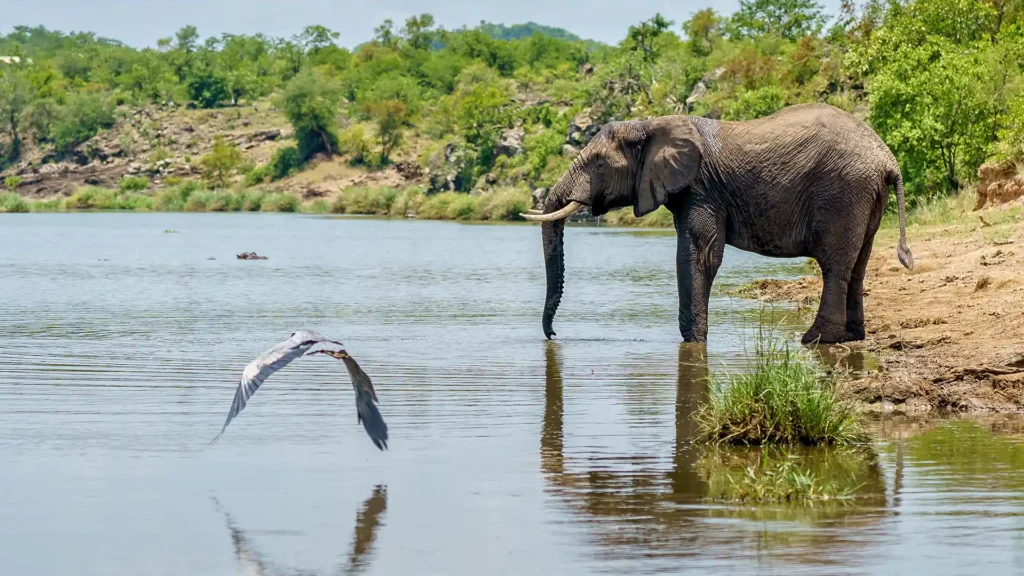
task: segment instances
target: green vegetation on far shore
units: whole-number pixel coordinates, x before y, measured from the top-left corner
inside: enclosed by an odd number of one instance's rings
[[[156,194],[146,194],[124,185],[117,189],[85,186],[66,198],[31,201],[13,193],[0,194],[0,212],[42,212],[95,210],[112,211],[219,212],[292,212],[409,217],[438,220],[506,221],[521,219],[518,215],[530,208],[532,201],[529,190],[514,188],[500,189],[485,195],[472,195],[449,192],[428,195],[418,188],[401,189],[386,187],[354,188],[345,190],[331,201],[321,199],[305,204],[294,194],[253,189],[243,190],[209,190],[193,181],[160,189]]]
[[[13,179],[51,162],[106,162],[112,157],[148,165],[165,160],[188,164],[191,153],[206,154],[200,163],[207,186],[220,189],[241,177],[252,188],[316,169],[318,157],[339,158],[361,172],[376,172],[393,164],[420,165],[430,190],[476,195],[505,188],[533,189],[553,185],[596,130],[608,122],[681,113],[730,121],[760,118],[797,103],[825,102],[864,118],[897,156],[910,200],[952,194],[970,185],[983,162],[1019,160],[1024,154],[1024,3],[975,0],[914,0],[844,4],[833,14],[815,0],[741,0],[733,14],[721,14],[710,8],[676,11],[676,21],[657,13],[623,23],[622,40],[614,44],[586,41],[565,30],[534,24],[445,29],[429,14],[412,15],[403,22],[383,21],[368,41],[350,50],[338,45],[339,33],[315,23],[289,39],[229,33],[206,37],[188,25],[141,50],[88,32],[62,33],[39,27],[15,26],[0,37],[0,178],[15,192],[26,186]],[[138,118],[158,109],[173,119],[230,116],[242,124],[242,108],[260,108],[259,118],[279,129],[290,123],[289,145],[275,149],[273,157],[237,150],[226,139],[239,129],[226,123],[185,137]],[[482,200],[437,199],[436,213],[492,218],[502,210]],[[626,211],[608,216],[613,225],[668,225],[672,219],[663,210],[636,221]],[[188,112],[189,107],[210,110],[209,115]]]

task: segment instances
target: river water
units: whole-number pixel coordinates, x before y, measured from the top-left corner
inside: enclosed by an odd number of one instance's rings
[[[544,339],[539,325],[544,283],[539,231],[534,226],[342,219],[266,214],[0,214],[0,574],[621,574],[666,573],[1024,573],[1024,424],[1013,418],[912,423],[876,422],[877,441],[854,456],[816,452],[806,459],[819,475],[848,473],[859,497],[845,504],[735,506],[708,499],[731,480],[722,471],[723,456],[693,445],[692,410],[706,393],[706,373],[743,369],[760,305],[715,293],[707,348],[679,344],[671,234],[574,227],[566,231],[567,283],[553,343]],[[356,421],[351,388],[339,363],[323,356],[299,360],[269,380],[216,446],[207,446],[223,422],[241,369],[249,360],[302,326],[341,339],[373,378],[391,434],[389,452],[377,452]],[[801,275],[800,262],[766,259],[729,249],[718,283]],[[783,333],[799,334],[802,321],[785,311],[767,314]],[[243,250],[266,255],[265,261],[236,260]]]

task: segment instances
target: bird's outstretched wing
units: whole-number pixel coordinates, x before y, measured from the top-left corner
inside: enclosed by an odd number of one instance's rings
[[[381,450],[387,449],[388,436],[387,427],[376,405],[377,397],[370,378],[350,355],[345,354],[342,358],[351,378],[353,387],[356,397],[356,404],[358,419],[375,445]]]
[[[315,332],[308,330],[298,330],[286,340],[275,346],[248,364],[244,370],[230,409],[222,429],[211,442],[212,445],[221,437],[229,423],[245,408],[247,402],[268,377],[297,358],[311,353],[336,352],[344,352],[343,344],[333,341]]]

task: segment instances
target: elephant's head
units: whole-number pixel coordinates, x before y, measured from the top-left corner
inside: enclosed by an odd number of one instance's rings
[[[543,319],[544,334],[549,338],[554,335],[552,322],[561,298],[564,280],[563,232],[565,219],[584,205],[589,206],[594,215],[600,215],[614,209],[632,205],[634,213],[638,217],[653,211],[665,203],[670,195],[685,189],[697,175],[701,160],[701,138],[686,116],[668,116],[648,120],[608,123],[580,153],[546,197],[543,214],[524,214],[523,218],[543,222],[542,231],[547,281],[547,291]]]

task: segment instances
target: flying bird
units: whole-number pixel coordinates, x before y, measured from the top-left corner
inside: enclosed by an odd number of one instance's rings
[[[343,361],[349,373],[356,396],[357,421],[362,424],[373,443],[381,450],[387,449],[387,427],[376,405],[378,400],[370,379],[357,363],[345,350],[341,342],[330,340],[324,336],[309,330],[300,330],[295,332],[286,340],[275,346],[249,363],[244,370],[230,409],[220,433],[211,441],[211,445],[219,439],[229,424],[245,407],[247,402],[268,377],[299,357],[317,354],[325,354]]]

